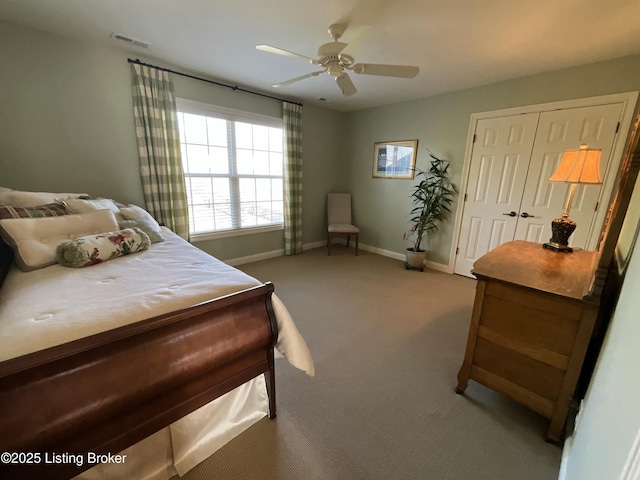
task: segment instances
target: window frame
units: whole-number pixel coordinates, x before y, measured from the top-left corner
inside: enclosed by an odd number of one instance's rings
[[[197,115],[202,115],[235,122],[248,123],[255,125],[284,129],[282,118],[268,115],[244,111],[202,102],[180,98],[176,98],[176,106],[178,112]],[[228,229],[208,232],[190,233],[190,240],[194,242],[269,232],[284,231],[284,221],[281,223]],[[238,179],[247,176],[231,173],[221,176],[225,178],[234,178]],[[233,144],[233,156],[236,156],[236,148]],[[282,179],[284,182],[284,157],[283,160],[283,172]],[[260,176],[248,176],[250,178],[260,178]],[[283,139],[283,157],[284,155],[284,137]],[[284,194],[283,196],[283,210],[284,208]],[[237,166],[234,159],[234,168]],[[188,215],[191,219],[191,211]],[[220,177],[217,173],[215,176]]]

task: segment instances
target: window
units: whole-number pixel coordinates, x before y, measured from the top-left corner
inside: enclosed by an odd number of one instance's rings
[[[178,99],[178,116],[181,148],[190,217],[190,233],[196,236],[215,232],[260,231],[283,227],[283,136],[281,119],[251,113],[234,111],[213,106]]]

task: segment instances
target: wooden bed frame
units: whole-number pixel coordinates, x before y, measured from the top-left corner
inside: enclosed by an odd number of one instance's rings
[[[268,283],[183,309],[0,363],[0,452],[9,452],[23,464],[0,462],[0,478],[23,479],[68,479],[93,466],[86,463],[87,452],[114,455],[204,405],[259,375],[265,373],[269,404],[269,418],[276,417],[274,351],[278,329],[271,301],[274,285]],[[81,454],[85,460],[80,468],[74,463],[45,463],[45,454]]]

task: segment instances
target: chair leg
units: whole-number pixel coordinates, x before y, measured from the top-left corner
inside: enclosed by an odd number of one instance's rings
[[[347,235],[347,248],[349,247],[350,239],[350,235]]]
[[[328,256],[330,256],[331,248],[331,237],[332,237],[331,233],[328,233],[327,240]]]
[[[355,255],[358,256],[359,237],[359,233],[356,233],[355,238],[356,245],[355,248]]]

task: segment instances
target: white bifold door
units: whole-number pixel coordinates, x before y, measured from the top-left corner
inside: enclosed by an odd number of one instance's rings
[[[601,174],[603,178],[610,158],[622,110],[621,102],[607,105],[576,108],[479,120],[476,127],[454,271],[459,274],[469,276],[474,262],[484,254],[505,242],[517,240],[545,243],[551,238],[551,221],[562,214],[569,191],[569,184],[548,182],[565,150],[576,149],[582,144],[601,149]],[[585,248],[592,232],[599,231],[601,225],[593,225],[601,185],[578,185],[569,217],[577,223],[577,228],[569,240],[572,247]]]

